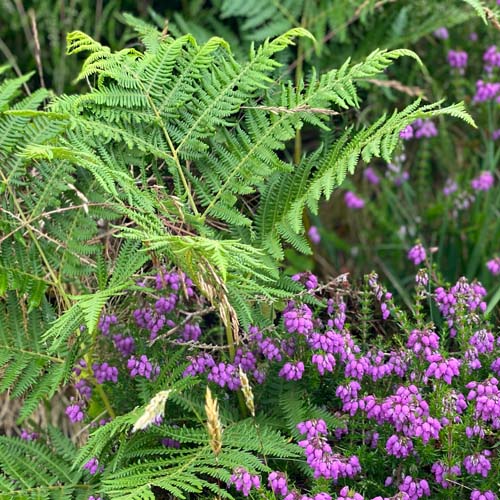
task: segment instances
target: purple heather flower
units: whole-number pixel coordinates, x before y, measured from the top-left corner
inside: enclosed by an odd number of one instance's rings
[[[149,379],[159,374],[159,366],[153,366],[146,355],[141,355],[139,359],[134,356],[130,357],[127,362],[127,368],[130,372],[130,376],[133,378],[137,376],[142,376]]]
[[[459,465],[455,465],[450,467],[440,462],[437,462],[432,465],[431,470],[434,473],[436,481],[439,484],[444,488],[450,487],[450,483],[445,479],[450,478],[455,478],[461,474],[461,470]]]
[[[425,373],[425,378],[432,377],[444,380],[448,384],[452,384],[452,378],[460,374],[461,361],[457,358],[451,357],[447,359],[443,358],[441,354],[436,353],[431,355],[427,356],[427,360],[431,363],[430,364]]]
[[[489,73],[491,73],[494,67],[500,67],[500,52],[498,52],[497,47],[493,45],[486,50],[483,55],[483,60],[485,64],[485,70]]]
[[[443,413],[448,416],[452,417],[462,413],[466,410],[467,406],[467,402],[463,394],[454,390],[450,390],[443,398],[442,401],[442,405]]]
[[[405,458],[409,456],[413,451],[413,444],[412,440],[407,437],[394,434],[388,438],[386,445],[386,450],[389,455],[393,455],[397,458]]]
[[[93,457],[88,462],[87,461],[83,467],[84,469],[88,470],[91,475],[95,475],[98,472],[99,468],[99,463],[97,458]]]
[[[250,372],[256,369],[257,363],[256,357],[252,351],[246,349],[238,348],[236,351],[233,363],[234,365],[242,368],[246,372]]]
[[[412,139],[414,136],[414,131],[412,126],[411,125],[407,125],[404,129],[399,132],[399,136],[401,139],[408,140]]]
[[[482,492],[476,489],[472,491],[470,496],[470,500],[498,500],[498,497],[493,491],[489,490]]]
[[[282,355],[280,349],[276,344],[274,340],[268,337],[267,337],[257,343],[261,354],[270,361],[274,360],[278,361],[282,361]]]
[[[268,483],[270,487],[274,494],[278,494],[283,496],[287,495],[288,491],[287,479],[284,473],[275,471],[272,471],[268,477]]]
[[[413,262],[414,265],[418,265],[425,261],[426,257],[426,251],[422,244],[418,243],[409,250],[407,256],[409,260]]]
[[[197,324],[193,324],[187,323],[184,327],[182,334],[182,337],[184,341],[198,341],[202,333],[200,326]]]
[[[491,365],[491,370],[497,374],[499,377],[500,375],[500,357],[494,360]]]
[[[85,360],[84,359],[80,359],[77,363],[75,367],[73,368],[73,372],[74,372],[76,376],[80,376],[83,370],[84,370],[87,368],[87,364]]]
[[[421,355],[426,358],[435,351],[439,349],[439,337],[436,333],[431,330],[424,330],[422,331],[414,329],[411,333],[407,342],[407,347],[411,349],[417,356]]]
[[[308,235],[311,242],[315,244],[319,244],[321,240],[321,237],[318,230],[316,226],[312,225],[311,225],[308,231]]]
[[[367,167],[364,171],[363,173],[366,180],[373,185],[377,185],[380,183],[380,179],[374,168],[370,167]]]
[[[24,428],[23,428],[21,433],[20,438],[27,441],[32,441],[38,439],[39,435],[38,433],[30,431]]]
[[[416,437],[420,437],[425,445],[431,439],[439,439],[439,433],[442,427],[440,421],[435,418],[428,416],[423,417],[418,417],[412,422],[411,427],[406,431]]]
[[[183,377],[191,376],[195,376],[205,372],[209,369],[216,365],[212,355],[205,353],[197,356],[187,357],[190,363],[184,371],[183,373]]]
[[[484,171],[477,177],[471,180],[471,187],[476,191],[487,191],[491,189],[494,183],[494,177],[492,173],[488,171]]]
[[[297,307],[293,301],[290,301],[283,314],[284,325],[289,334],[295,332],[306,335],[310,333],[313,329],[312,312],[310,308],[305,303]]]
[[[301,273],[298,273],[292,276],[292,280],[302,283],[306,288],[308,290],[312,290],[318,287],[319,283],[317,276],[310,272],[305,272]]]
[[[66,409],[65,412],[71,422],[74,423],[82,421],[84,417],[84,414],[82,408],[81,403],[70,404]]]
[[[327,435],[328,431],[326,423],[323,419],[313,419],[302,422],[298,423],[296,427],[301,434],[307,434],[307,440],[319,435]]]
[[[498,387],[498,381],[495,377],[491,377],[483,382],[479,383],[475,381],[469,382],[466,386],[469,390],[467,397],[467,401],[475,401],[475,408],[474,415],[476,420],[480,419],[484,422],[492,421],[492,427],[495,429],[500,429],[500,391]]]
[[[150,334],[150,340],[154,340],[158,335],[160,331],[166,324],[166,318],[164,314],[171,311],[174,306],[170,310],[171,304],[163,297],[156,302],[154,310],[149,307],[140,308],[133,311],[133,316],[138,327],[149,330]]]
[[[133,337],[129,336],[125,337],[120,334],[113,335],[113,342],[115,347],[122,357],[130,357],[135,349],[135,341]]]
[[[106,362],[101,364],[95,363],[92,366],[93,374],[98,384],[102,384],[107,381],[117,383],[118,379],[118,368],[110,365]]]
[[[358,358],[353,355],[348,356],[348,361],[345,366],[345,376],[354,378],[360,380],[364,377],[364,375],[370,373],[370,363],[369,359],[365,356],[361,356]]]
[[[102,500],[100,496],[96,497],[92,495],[88,497],[88,500]]]
[[[443,194],[448,197],[450,195],[458,190],[458,184],[452,179],[447,179],[445,185],[443,189]]]
[[[457,70],[463,75],[464,69],[467,65],[468,59],[468,55],[465,51],[461,51],[449,50],[447,58],[449,63],[451,67],[459,69]]]
[[[427,120],[417,119],[412,125],[414,131],[414,135],[416,139],[425,138],[431,138],[437,136],[438,134],[437,128],[432,120]]]
[[[339,495],[336,500],[364,500],[364,497],[360,494],[354,491],[355,490],[350,490],[348,486],[345,486],[340,490]]]
[[[446,320],[450,330],[450,336],[454,337],[456,334],[456,329],[454,328],[455,316],[459,306],[465,307],[468,314],[476,313],[485,311],[487,306],[483,299],[487,292],[481,284],[477,282],[469,283],[467,279],[462,276],[454,286],[447,290],[442,287],[438,287],[435,291],[435,300],[441,313]],[[480,311],[476,312],[477,308]]]
[[[336,361],[332,353],[316,353],[312,355],[312,363],[315,364],[320,375],[324,375],[326,371],[332,373],[336,364]]]
[[[447,28],[445,27],[441,27],[437,29],[433,33],[435,37],[442,40],[445,40],[449,38],[449,34]]]
[[[88,382],[86,378],[81,378],[76,382],[75,387],[75,388],[83,399],[90,399],[92,394],[92,389]]]
[[[116,316],[114,315],[105,315],[100,317],[100,319],[98,323],[98,328],[101,332],[103,336],[107,336],[109,333],[111,325],[115,325],[118,321]]]
[[[492,333],[485,329],[481,329],[483,330],[476,331],[473,335],[469,340],[469,344],[476,348],[479,353],[483,354],[488,353],[493,351],[494,347],[495,339]]]
[[[477,436],[479,436],[482,440],[485,436],[485,429],[480,426],[476,424],[474,426],[470,427],[466,427],[465,432],[466,432],[466,436],[468,439],[472,439],[472,437]]]
[[[279,376],[289,381],[294,380],[300,380],[302,377],[305,369],[303,361],[299,361],[295,363],[288,362],[282,367],[279,373]]]
[[[237,491],[242,492],[245,497],[249,496],[250,490],[253,488],[260,489],[260,478],[258,475],[254,475],[250,474],[247,470],[242,467],[237,467],[231,476],[229,483],[234,485]]]
[[[430,490],[428,482],[424,479],[420,480],[414,479],[410,476],[406,476],[403,481],[399,486],[399,490],[408,494],[410,500],[417,500],[424,496],[430,496]]]
[[[486,266],[489,271],[493,276],[497,276],[500,275],[500,257],[496,257],[486,262]]]
[[[496,141],[497,140],[500,138],[500,129],[499,129],[492,131],[491,136],[492,140]]]
[[[345,194],[344,199],[346,206],[350,209],[359,210],[357,209],[362,209],[365,205],[365,201],[361,198],[351,191],[347,191]]]
[[[485,82],[479,79],[476,83],[476,92],[473,98],[473,103],[479,103],[491,100],[497,98],[500,91],[500,83],[492,82]]]
[[[212,367],[208,375],[208,380],[212,381],[217,384],[221,387],[227,386],[230,390],[237,390],[241,387],[241,383],[238,370],[236,366],[230,363],[219,362]]]
[[[466,456],[463,463],[466,470],[470,474],[478,474],[485,478],[487,477],[489,472],[491,469],[491,463],[488,457],[491,456],[491,452],[488,450],[484,450],[483,452],[472,455]]]
[[[169,448],[174,448],[176,449],[180,448],[180,442],[174,439],[168,438],[164,438],[162,439],[161,440],[161,444],[166,447]]]

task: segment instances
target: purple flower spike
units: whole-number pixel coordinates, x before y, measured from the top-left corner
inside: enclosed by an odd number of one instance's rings
[[[269,486],[273,492],[273,493],[278,494],[284,496],[288,494],[288,488],[286,476],[281,472],[274,471],[269,474],[268,478],[268,482]]]
[[[131,356],[127,362],[127,367],[130,373],[130,376],[133,378],[137,376],[142,376],[149,379],[159,374],[159,366],[153,366],[149,360],[146,355],[141,355],[138,360],[135,356]]]
[[[84,414],[80,403],[77,403],[70,405],[66,408],[65,412],[71,422],[74,423],[82,421],[84,418]]]
[[[344,199],[347,208],[357,210],[362,209],[365,205],[365,201],[361,198],[351,191],[347,191],[345,194]]]
[[[93,457],[82,467],[87,470],[88,470],[91,475],[95,475],[99,470],[99,463],[97,458]]]
[[[407,125],[404,129],[400,131],[399,136],[401,139],[405,140],[409,140],[413,138],[414,136],[414,131],[412,126],[411,125]]]
[[[489,450],[485,450],[481,453],[476,453],[473,455],[466,456],[464,460],[464,466],[466,470],[469,474],[478,474],[485,478],[487,477],[489,472],[491,469],[491,463],[488,457],[491,456],[491,452]]]
[[[477,177],[471,180],[471,187],[476,191],[487,191],[491,189],[494,183],[494,177],[492,173],[488,171],[484,171]]]
[[[254,475],[250,474],[247,470],[242,467],[237,467],[234,471],[230,479],[230,484],[234,485],[237,491],[242,492],[245,497],[249,496],[251,488],[260,489],[260,478],[258,475]]]
[[[464,51],[460,51],[450,50],[447,57],[449,63],[451,67],[458,69],[461,74],[463,74],[464,70],[467,65],[468,59],[468,54]]]
[[[284,378],[289,381],[294,380],[300,380],[302,377],[305,369],[303,361],[300,361],[296,363],[287,362],[282,368],[279,373],[279,376]]]
[[[413,262],[414,265],[418,265],[425,261],[426,257],[426,251],[422,244],[418,243],[409,250],[407,256],[410,261]]]
[[[321,240],[321,237],[318,230],[316,226],[312,225],[309,229],[308,231],[308,235],[312,243],[317,244],[319,244]]]
[[[498,497],[493,491],[489,490],[482,492],[476,489],[472,491],[470,496],[470,500],[498,500]]]
[[[495,257],[487,262],[486,266],[489,271],[493,276],[497,276],[500,275],[500,257]]]

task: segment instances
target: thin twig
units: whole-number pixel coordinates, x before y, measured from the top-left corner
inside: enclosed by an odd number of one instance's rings
[[[203,316],[212,312],[216,310],[216,308],[212,306],[199,311],[187,312],[185,318],[178,324],[165,333],[157,337],[149,342],[149,346],[151,346],[155,343],[161,339],[168,337],[177,331],[182,327],[188,323],[193,317]]]
[[[20,69],[17,64],[15,57],[12,53],[8,47],[0,37],[0,50],[4,55],[7,60],[19,78],[23,76],[23,75]],[[31,92],[26,82],[24,81],[23,86],[27,95],[31,95]]]
[[[18,226],[10,232],[0,238],[0,244],[10,237],[18,231],[24,228],[32,225],[32,223],[39,219],[49,217],[54,214],[62,213],[70,210],[81,209],[79,208],[98,206],[112,206],[108,203],[86,203],[88,204],[76,205],[72,206],[64,207],[41,213],[37,216],[23,222]],[[0,206],[0,212],[3,212],[19,221],[21,220],[11,212]]]
[[[332,116],[335,115],[339,115],[340,113],[327,108],[317,108],[311,107],[306,104],[302,104],[293,108],[289,108],[282,106],[242,106],[241,109],[256,109],[269,111],[275,114],[283,113],[288,114],[292,114],[302,112],[308,112],[312,113],[323,114]]]
[[[498,30],[500,30],[500,23],[494,12],[489,8],[485,7],[484,9],[487,19],[492,22],[490,23]]]
[[[15,5],[20,17],[20,19],[25,35],[25,36],[28,43],[29,45],[31,41],[31,35],[28,24],[26,23],[26,19],[28,18],[27,14],[24,8],[23,2],[20,0],[14,0]]]
[[[43,75],[43,70],[40,45],[37,26],[36,19],[35,11],[31,8],[28,13],[31,23],[31,27],[33,35],[34,43],[34,55],[37,67],[40,80],[41,87],[46,88]]]
[[[352,17],[342,25],[331,31],[324,36],[321,43],[324,45],[325,44],[334,37],[335,37],[338,31],[349,26],[355,22],[359,19],[361,15],[363,10],[369,5],[369,1],[365,0],[356,10]],[[279,79],[280,80],[287,74],[294,70],[297,65],[302,63],[302,61],[314,51],[314,46],[306,51],[299,57],[288,66],[287,70],[283,73]],[[393,3],[399,0],[381,0],[374,4],[373,9],[378,9],[388,3]]]
[[[384,87],[391,88],[406,94],[410,96],[416,97],[420,97],[424,100],[429,100],[425,97],[423,89],[417,86],[407,86],[396,80],[387,80],[371,79],[367,79],[366,81],[380,87]]]

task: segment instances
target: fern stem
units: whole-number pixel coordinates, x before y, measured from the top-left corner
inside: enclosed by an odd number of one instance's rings
[[[113,419],[117,416],[111,405],[106,393],[103,388],[100,384],[96,383],[95,387],[104,405],[110,417]]]
[[[196,216],[200,216],[190,188],[186,178],[175,147],[165,126],[162,119],[160,114],[153,100],[147,91],[145,91],[145,95],[159,123],[161,129],[172,153],[172,157],[174,161],[180,178],[186,193],[187,198],[193,212]]]
[[[233,361],[235,356],[235,351],[234,338],[232,330],[231,322],[229,320],[225,326],[226,337],[228,344],[229,352],[231,361]]]
[[[15,193],[13,191],[11,186],[2,171],[0,169],[0,175],[2,176],[2,180],[7,189],[18,212],[20,218],[26,226],[26,229],[42,260],[48,272],[52,279],[52,285],[58,290],[60,297],[68,310],[71,305],[71,303],[54,269],[53,269],[38,240],[34,234],[31,225],[29,224]]]
[[[301,84],[303,76],[303,68],[304,54],[303,40],[299,39],[298,43],[297,58],[297,65],[295,75],[295,84],[298,89]],[[297,129],[296,131],[294,149],[294,164],[299,165],[302,154],[302,143],[301,130]],[[302,26],[305,26],[305,19],[303,19]]]
[[[258,424],[254,415],[253,419],[255,427],[262,453],[263,460],[265,465],[268,466],[267,459],[264,448],[263,440],[259,425]]]

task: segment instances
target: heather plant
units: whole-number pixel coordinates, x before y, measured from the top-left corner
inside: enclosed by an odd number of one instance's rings
[[[280,57],[299,39],[314,39],[307,29],[296,27],[249,49],[247,57],[234,57],[227,41],[217,36],[200,43],[191,35],[173,36],[129,15],[126,19],[141,43],[115,51],[80,31],[68,33],[68,54],[85,56],[77,79],[88,91],[57,96],[43,88],[24,96],[23,87],[31,75],[13,78],[5,66],[0,91],[1,223],[0,254],[0,390],[23,402],[18,423],[24,427],[17,437],[0,436],[0,493],[7,498],[151,499],[156,498],[275,498],[327,500],[334,498],[447,498],[450,493],[468,498],[496,498],[498,456],[493,443],[498,434],[498,338],[485,304],[486,288],[465,277],[450,285],[430,262],[431,250],[419,243],[409,254],[415,265],[426,265],[417,274],[414,298],[404,309],[373,272],[360,284],[350,284],[346,274],[323,282],[310,272],[283,273],[286,249],[309,255],[322,236],[306,222],[359,165],[377,158],[393,162],[410,132],[425,137],[434,134],[431,121],[447,114],[475,125],[462,105],[422,104],[420,100],[360,124],[350,117],[362,107],[365,86],[403,56],[421,61],[412,51],[378,49],[358,60],[347,60],[336,69],[299,76],[294,84],[284,77]],[[31,418],[43,402],[48,404],[58,391],[67,397],[63,417],[74,431],[69,437],[54,425],[37,425]],[[353,191],[345,202],[362,211],[368,204]],[[315,138],[302,144],[302,129]]]
[[[372,162],[361,169],[354,182],[346,182],[341,191],[335,194],[332,203],[321,218],[314,220],[323,239],[317,251],[336,267],[351,272],[367,272],[375,264],[380,265],[385,280],[398,289],[408,304],[408,288],[412,282],[414,265],[419,263],[425,250],[428,258],[437,263],[447,280],[452,280],[461,275],[480,278],[490,289],[487,310],[492,311],[500,297],[495,271],[498,251],[498,208],[499,204],[498,161],[497,87],[498,63],[495,31],[472,22],[467,29],[442,29],[420,40],[414,47],[421,56],[436,62],[431,77],[410,80],[427,96],[453,95],[470,103],[470,110],[478,125],[477,131],[465,130],[438,120],[418,120],[402,131],[403,147],[391,162]],[[333,208],[333,220],[326,214]],[[317,259],[318,270],[322,268],[321,260]],[[496,2],[490,2],[489,7],[494,10]],[[376,97],[371,102],[376,106]]]

